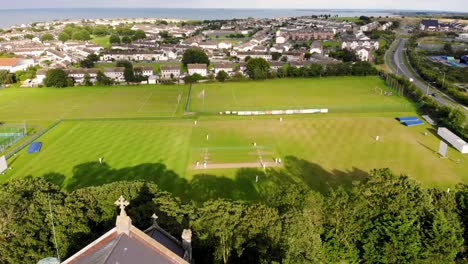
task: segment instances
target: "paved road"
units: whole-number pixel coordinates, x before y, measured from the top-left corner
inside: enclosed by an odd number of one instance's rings
[[[407,58],[404,56],[406,39],[397,39],[397,46],[394,53],[390,56],[391,60],[390,63],[393,65],[397,72],[391,71],[397,75],[405,77],[409,79],[413,79],[413,83],[423,92],[427,94],[434,94],[433,99],[437,102],[442,105],[452,106],[459,106],[465,113],[468,117],[468,108],[458,103],[454,100],[444,93],[440,91],[428,83],[424,81],[415,73],[414,69],[407,67],[404,61]],[[390,62],[385,62],[388,64]]]

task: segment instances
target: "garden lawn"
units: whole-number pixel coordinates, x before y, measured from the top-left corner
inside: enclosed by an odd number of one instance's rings
[[[190,110],[195,112],[214,113],[228,111],[274,110],[326,108],[333,112],[381,112],[412,111],[412,106],[407,100],[397,96],[390,88],[386,86],[384,81],[377,77],[332,77],[330,78],[298,79],[281,79],[251,82],[238,82],[202,84],[197,84],[193,86],[190,103]],[[383,92],[392,92],[393,96],[386,96]]]

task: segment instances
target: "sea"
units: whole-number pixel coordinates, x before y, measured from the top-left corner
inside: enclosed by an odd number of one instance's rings
[[[364,15],[378,17],[393,16],[397,14],[397,11],[385,10],[366,10],[314,9],[204,9],[182,8],[45,8],[43,9],[0,9],[0,28],[3,28],[36,22],[48,22],[56,20],[75,19],[117,18],[165,18],[195,20],[231,19],[238,18],[247,18],[251,17],[256,18],[291,17],[313,15],[330,14],[333,16],[337,15],[341,17],[352,17]]]

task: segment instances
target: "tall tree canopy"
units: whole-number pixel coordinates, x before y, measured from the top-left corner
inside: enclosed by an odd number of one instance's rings
[[[185,67],[189,64],[196,64],[196,63],[209,65],[210,63],[209,59],[205,52],[201,49],[187,49],[184,53],[183,55],[182,62]]]

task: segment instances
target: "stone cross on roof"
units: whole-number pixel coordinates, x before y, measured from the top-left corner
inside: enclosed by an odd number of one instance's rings
[[[159,218],[154,212],[153,215],[150,217],[153,218],[153,225],[157,226],[158,225],[157,222],[158,217]]]
[[[116,200],[115,205],[119,206],[121,210],[119,216],[117,216],[116,225],[117,231],[120,235],[120,233],[126,233],[128,236],[131,225],[131,221],[130,217],[128,217],[125,211],[125,207],[129,205],[129,202],[125,200],[125,198],[121,195],[117,201]]]
[[[116,200],[115,204],[120,207],[121,210],[120,215],[126,215],[125,208],[125,207],[129,205],[129,202],[125,200],[125,198],[121,195],[117,201]]]

